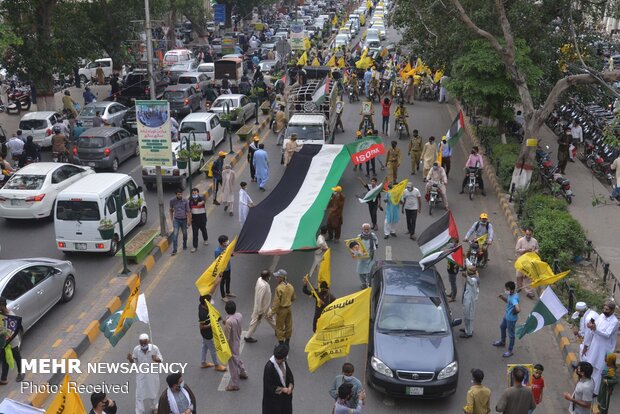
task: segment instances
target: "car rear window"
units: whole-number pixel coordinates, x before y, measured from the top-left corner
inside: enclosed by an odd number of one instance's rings
[[[188,133],[192,132],[199,133],[205,133],[206,131],[206,122],[183,122],[181,126],[180,132],[183,133]]]
[[[46,120],[42,120],[35,119],[31,120],[26,120],[20,121],[19,125],[19,129],[26,130],[36,129],[34,130],[42,129],[46,129],[48,125]]]
[[[178,78],[178,84],[191,84],[198,83],[198,79],[195,77],[183,76]]]
[[[94,201],[68,200],[61,200],[57,202],[56,213],[57,220],[70,221],[100,221],[100,215],[98,203]]]
[[[11,190],[37,190],[41,189],[44,183],[46,176],[44,175],[25,175],[16,174],[5,184],[4,188]]]
[[[166,91],[163,96],[164,101],[165,100],[178,100],[183,99],[185,95],[183,91]]]
[[[165,56],[165,62],[178,62],[179,60],[179,59],[178,55],[172,54],[170,54]]]
[[[106,139],[103,137],[88,137],[80,136],[78,143],[78,147],[81,148],[101,148],[105,146],[106,144]]]
[[[224,103],[227,102],[231,109],[232,108],[236,108],[238,105],[238,101],[235,99],[229,99],[223,98],[225,99],[219,99],[219,98],[214,102],[213,107],[216,108],[224,107]]]
[[[96,112],[100,112],[101,115],[103,115],[105,111],[106,107],[104,105],[103,107],[99,106],[87,106],[81,111],[80,116],[96,116]]]

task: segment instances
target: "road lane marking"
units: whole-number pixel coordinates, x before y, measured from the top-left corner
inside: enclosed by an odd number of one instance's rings
[[[385,248],[385,260],[392,260],[392,247],[388,245]]]
[[[230,374],[228,370],[227,370],[222,377],[222,378],[218,387],[218,391],[220,391],[220,392],[224,391],[230,380]],[[247,331],[242,331],[240,340],[241,342],[239,352],[240,357],[241,355],[245,344],[245,340],[242,339],[245,338]]]

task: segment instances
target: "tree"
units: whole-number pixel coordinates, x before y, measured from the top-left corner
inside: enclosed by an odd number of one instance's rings
[[[577,8],[571,0],[528,0],[494,0],[494,10],[486,0],[451,0],[445,2],[430,0],[398,0],[397,9],[403,7],[394,17],[395,24],[405,29],[405,39],[412,40],[415,48],[426,51],[439,63],[446,64],[464,52],[459,50],[464,41],[476,38],[486,41],[501,61],[508,77],[516,88],[526,121],[525,132],[527,137],[537,137],[544,123],[562,94],[571,86],[589,84],[603,84],[620,79],[620,70],[602,72],[588,65],[585,60],[571,72],[562,74],[557,64],[560,46],[569,43],[579,49],[580,38],[575,34],[592,30],[593,22],[598,22],[606,10],[618,10],[619,0],[598,1],[594,0],[580,2]],[[547,86],[539,102],[532,93],[526,72],[517,59],[518,38],[523,38],[536,54],[531,57],[542,72]],[[531,177],[533,152],[524,144],[512,181],[519,187],[527,186]]]

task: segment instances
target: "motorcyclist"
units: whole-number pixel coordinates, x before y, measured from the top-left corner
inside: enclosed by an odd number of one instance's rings
[[[408,116],[407,110],[402,101],[401,101],[397,107],[395,111],[395,130],[397,130],[398,122],[402,121],[406,129],[407,135],[408,138],[410,135],[409,128],[407,120]]]
[[[445,170],[435,161],[426,178],[426,188],[427,200],[430,193],[431,188],[433,184],[437,184],[439,192],[443,200],[445,209],[448,210],[448,203],[446,190],[447,176]]]
[[[374,104],[368,97],[367,100],[364,102],[362,104],[360,113],[361,119],[358,129],[363,131],[364,122],[365,118],[369,120],[370,128],[368,129],[374,130]]]
[[[217,98],[217,94],[214,89],[212,83],[208,83],[207,86],[206,92],[205,93],[205,97],[206,101],[210,103],[214,102]]]
[[[359,83],[357,75],[353,73],[349,81],[349,84],[352,89],[351,91],[354,100],[358,100],[359,102]]]
[[[69,156],[69,152],[67,148],[69,144],[69,140],[65,134],[63,134],[61,128],[58,126],[54,126],[53,129],[54,135],[51,140],[52,144],[52,152],[59,154],[65,154],[68,160]]]
[[[87,86],[86,85],[85,90],[83,93],[84,104],[87,105],[93,102],[96,102],[96,97],[92,92],[89,86]]]
[[[30,135],[28,135],[23,150],[22,155],[20,158],[20,166],[24,166],[29,157],[33,162],[38,162],[40,159],[40,148],[38,144],[34,143],[33,137]]]
[[[473,146],[471,152],[465,165],[465,176],[462,183],[462,188],[460,194],[464,193],[465,186],[467,185],[469,178],[469,168],[477,168],[476,174],[476,178],[478,182],[481,193],[483,196],[487,196],[484,190],[484,183],[482,177],[482,169],[484,165],[483,158],[479,153],[479,149],[477,146]]]
[[[63,109],[66,110],[73,118],[77,118],[78,114],[75,107],[76,103],[71,97],[70,95],[70,91],[69,90],[65,90],[63,98],[62,97]]]
[[[75,125],[71,132],[72,140],[74,144],[75,145],[76,145],[78,141],[81,134],[85,132],[87,128],[84,127],[81,121],[77,120]]]
[[[488,214],[484,212],[479,215],[479,220],[474,223],[473,224],[466,234],[464,240],[462,241],[472,243],[476,240],[485,235],[488,235],[485,242],[483,246],[478,246],[482,249],[485,261],[488,261],[488,252],[487,245],[491,245],[494,237],[494,232],[492,224],[488,220]],[[469,256],[471,248],[469,248],[467,255]]]

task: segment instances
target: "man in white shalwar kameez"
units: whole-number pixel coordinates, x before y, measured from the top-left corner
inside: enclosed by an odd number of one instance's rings
[[[136,414],[152,414],[156,411],[160,384],[159,375],[155,373],[146,373],[136,372]],[[137,364],[139,366],[142,364],[153,364],[160,363],[164,360],[157,346],[151,343],[148,335],[144,333],[139,336],[139,344],[134,348],[132,353],[127,355],[128,362]]]
[[[588,322],[592,319],[596,320],[599,315],[598,313],[588,308],[586,302],[578,302],[575,306],[576,312],[572,316],[573,320],[580,318],[578,332],[577,330],[576,335],[582,339],[582,343],[580,345],[579,360],[585,360],[583,356],[584,347],[584,343],[590,343],[592,338],[593,332],[586,326]]]
[[[590,363],[593,367],[593,373],[591,378],[594,380],[595,384],[594,394],[598,394],[601,381],[602,372],[606,366],[605,356],[609,353],[615,352],[619,322],[614,313],[616,305],[611,301],[607,301],[603,306],[603,312],[596,318],[594,323],[587,321],[587,328],[592,331],[592,337],[589,343],[583,343],[586,347],[584,360]]]
[[[236,173],[232,168],[230,164],[227,164],[222,172],[222,188],[221,199],[224,206],[224,212],[228,211],[230,216],[234,215],[233,214],[234,192],[234,187],[236,179]]]
[[[254,306],[250,324],[244,340],[249,343],[254,343],[258,341],[253,336],[260,323],[263,319],[275,330],[276,325],[273,316],[269,314],[272,296],[271,288],[269,282],[272,273],[268,270],[263,270],[260,276],[257,280],[255,287]]]
[[[249,212],[249,208],[254,206],[253,202],[246,190],[247,183],[243,181],[240,183],[239,198],[239,220],[242,228],[246,220]]]
[[[473,334],[473,324],[475,313],[475,307],[479,292],[479,276],[475,266],[467,266],[466,272],[462,274],[466,279],[462,302],[463,302],[463,309],[465,324],[464,332],[459,336],[462,338],[470,338]]]

